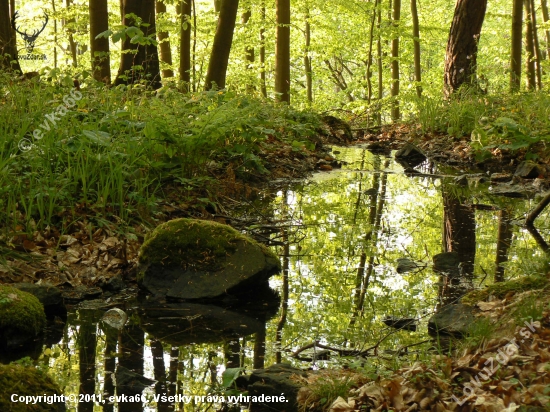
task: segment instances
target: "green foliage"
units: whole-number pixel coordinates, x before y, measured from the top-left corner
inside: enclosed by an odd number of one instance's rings
[[[496,329],[496,325],[488,318],[485,317],[481,317],[476,319],[472,325],[468,329],[468,334],[465,341],[466,344],[472,347],[475,347],[491,339]]]
[[[542,319],[544,310],[548,308],[548,303],[545,308],[545,304],[541,301],[540,296],[534,293],[530,293],[528,296],[524,297],[514,309],[512,313],[513,318],[515,319],[517,324],[522,324],[526,321],[536,321]]]
[[[358,386],[359,381],[363,379],[360,375],[349,372],[334,372],[326,371],[313,376],[308,383],[307,390],[302,397],[300,411],[304,412],[311,409],[311,405],[316,405],[315,410],[322,411],[328,411],[332,403],[339,397],[347,399],[349,395],[349,391],[353,388]]]
[[[526,276],[521,278],[504,282],[495,283],[482,290],[475,290],[470,292],[461,299],[462,303],[473,305],[480,301],[483,301],[492,295],[501,300],[508,292],[522,292],[524,291],[542,289],[548,287],[549,282],[548,279],[542,276]]]

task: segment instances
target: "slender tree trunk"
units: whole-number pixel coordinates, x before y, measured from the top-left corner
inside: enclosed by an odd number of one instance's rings
[[[168,32],[157,32],[158,41],[160,50],[160,62],[164,63],[164,64],[169,66],[168,68],[162,69],[162,78],[169,78],[174,77],[174,73],[171,67],[173,62],[172,61],[172,56],[171,49]],[[156,14],[165,13],[167,9],[165,4],[161,1],[156,1]]]
[[[377,124],[382,124],[381,111],[381,104],[383,96],[383,74],[382,49],[381,28],[381,24],[382,10],[379,4],[377,19],[377,29],[378,33],[377,38],[377,53],[378,87],[378,92],[377,96],[378,100],[378,104],[376,112],[377,120]]]
[[[547,0],[541,0],[541,7],[543,18],[543,22],[546,23],[550,20],[547,2]],[[550,58],[550,30],[546,29],[545,32],[546,45],[545,58]]]
[[[538,36],[536,16],[536,11],[534,3],[534,0],[525,0],[530,3],[531,15],[531,20],[533,36],[534,56],[536,60],[535,62],[536,74],[536,79],[537,89],[540,90],[542,89],[542,74],[541,65],[542,59],[539,42]]]
[[[522,39],[523,17],[523,0],[513,0],[512,24],[511,35],[511,50],[510,73],[510,90],[513,92],[518,91],[520,87],[522,67]]]
[[[379,0],[375,0],[369,35],[369,48],[367,58],[366,78],[367,80],[367,100],[370,105],[372,98],[372,70],[371,70],[373,58],[372,53],[374,38],[374,28],[376,20],[377,13],[377,9],[379,5]]]
[[[422,95],[421,76],[421,67],[420,44],[420,40],[419,23],[417,7],[417,0],[411,0],[411,14],[413,27],[414,63],[414,69],[417,95],[420,99]]]
[[[179,74],[180,81],[183,82],[183,87],[185,92],[190,92],[191,72],[190,74],[191,68],[191,0],[187,0],[180,2],[178,14],[181,14],[180,39],[180,51]]]
[[[263,328],[256,333],[254,337],[254,344],[253,367],[255,369],[260,369],[264,368],[265,357],[266,347],[266,327],[265,322]]]
[[[251,71],[254,67],[255,55],[255,51],[253,46],[246,45],[245,49],[245,53],[246,67],[247,71]],[[243,12],[241,16],[241,21],[242,25],[246,28],[251,17],[251,10],[246,10],[248,11]],[[247,93],[253,93],[255,89],[254,82],[249,75],[247,77],[247,82],[246,89]]]
[[[304,67],[306,79],[306,93],[308,104],[310,107],[313,101],[312,78],[312,67],[310,55],[311,37],[311,32],[309,7],[307,7],[305,13],[305,28],[304,32],[305,38],[304,63]]]
[[[14,12],[14,7],[13,3],[10,10],[10,0],[0,0],[0,69],[21,72],[21,68],[17,56],[17,49],[15,33],[11,25],[11,17]]]
[[[107,0],[89,0],[90,34],[90,42],[92,73],[95,80],[108,84],[111,82],[110,64],[109,43],[109,39],[104,37],[96,39],[96,36],[108,29],[108,7]]]
[[[505,210],[501,210],[499,216],[499,222],[497,242],[496,260],[495,265],[496,266],[494,278],[494,282],[503,282],[505,279],[505,264],[508,260],[508,253],[511,243],[513,235],[512,228],[510,221],[510,214]]]
[[[154,45],[146,45],[132,44],[130,38],[127,38],[123,41],[120,67],[115,81],[115,85],[124,84],[133,84],[142,79],[147,81],[148,85],[154,89],[160,88],[160,71],[158,53],[158,48]],[[142,19],[143,23],[150,24],[140,28],[146,36],[156,35],[155,14],[155,0],[121,0],[121,4],[122,24],[126,26],[135,26],[136,24],[133,18],[125,16],[130,14],[134,14]],[[140,70],[135,70],[136,65],[143,68]]]
[[[536,79],[535,58],[535,54],[533,38],[533,27],[531,17],[532,14],[531,9],[531,4],[530,0],[525,0],[524,4],[525,6],[526,37],[525,43],[526,47],[527,55],[526,65],[527,75],[527,86],[528,90],[536,90]]]
[[[391,112],[392,120],[395,121],[399,120],[400,116],[400,111],[398,98],[400,86],[399,61],[399,33],[398,33],[400,21],[401,0],[393,0],[393,13],[392,20],[395,32],[392,41],[392,46],[391,51],[392,55],[391,70],[392,77],[391,90],[391,95],[393,99]]]
[[[196,57],[197,35],[197,20],[196,7],[195,0],[191,0],[192,2],[193,24],[193,36],[192,59],[192,75],[193,92],[196,92],[198,89],[199,80],[196,75]]]
[[[57,20],[55,17],[56,11],[56,7],[55,0],[51,1],[53,15],[54,15],[52,18],[53,22],[54,42],[53,50],[54,56],[54,68],[58,68],[57,42],[58,42]]]
[[[74,39],[73,35],[74,31],[74,27],[70,27],[67,29],[69,44],[69,48],[71,55],[73,68],[78,66],[77,57],[77,44]],[[76,19],[72,18],[64,21],[64,26],[70,25],[74,25]],[[72,0],[66,0],[65,4],[67,12],[69,12],[72,5]]]
[[[444,78],[445,92],[447,98],[464,84],[474,85],[476,78],[477,54],[480,34],[485,15],[487,4],[487,0],[458,0],[456,4],[454,15],[450,30],[446,51]]]
[[[275,92],[277,93],[276,100],[290,104],[290,0],[276,0],[277,31],[276,40],[276,48],[275,57],[276,61],[275,68]]]
[[[266,29],[264,28],[266,19],[265,18],[265,13],[266,11],[264,2],[262,2],[261,11],[261,16],[262,26],[259,33],[260,39],[260,64],[261,68],[260,77],[260,87],[263,98],[267,98],[266,75],[266,69],[265,62],[266,64],[265,55],[265,38],[264,34]]]
[[[210,90],[214,83],[217,88],[221,89],[225,88],[226,76],[232,42],[238,7],[239,0],[222,0],[218,23],[210,58],[205,83],[205,89]]]

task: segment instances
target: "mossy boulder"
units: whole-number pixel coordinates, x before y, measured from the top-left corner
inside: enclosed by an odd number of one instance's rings
[[[267,281],[270,276],[280,272],[281,266],[278,257],[266,247],[226,225],[210,221],[183,218],[170,221],[160,225],[147,237],[140,250],[139,258],[138,283],[141,288],[152,294],[180,300],[201,299],[216,299],[228,294],[237,294],[248,291],[256,285]]]
[[[62,394],[61,390],[57,386],[45,373],[31,366],[23,366],[18,364],[0,365],[0,410],[14,412],[27,412],[31,411],[42,412],[66,411],[65,403],[60,403],[46,402],[39,402],[35,404],[26,404],[24,401],[20,402],[11,402],[11,397],[13,393],[18,397],[44,395],[49,396]]]
[[[43,306],[37,298],[31,294],[10,286],[0,285],[0,347],[9,348],[16,348],[26,344],[42,332],[46,324],[46,318]]]

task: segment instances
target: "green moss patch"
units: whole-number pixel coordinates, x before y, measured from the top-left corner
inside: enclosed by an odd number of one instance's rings
[[[215,261],[235,252],[237,241],[255,242],[253,240],[243,235],[231,227],[216,222],[184,218],[170,221],[160,225],[147,237],[141,248],[139,258],[140,264],[161,264],[167,266],[173,265],[185,268],[193,268],[201,270],[216,270]]]
[[[14,412],[45,411],[58,411],[58,404],[43,402],[32,405],[21,402],[11,402],[11,397],[13,393],[19,396],[34,396],[45,395],[47,396],[56,394],[60,395],[61,391],[47,375],[34,367],[26,367],[18,364],[0,365],[0,410]]]
[[[474,290],[465,295],[461,300],[462,303],[470,305],[474,305],[478,302],[486,300],[490,296],[492,295],[500,299],[504,298],[506,294],[512,291],[515,292],[520,292],[532,290],[542,289],[550,285],[549,279],[539,276],[526,276],[526,277],[505,282],[501,282],[493,284],[482,290]]]
[[[40,333],[45,326],[46,322],[46,318],[43,306],[35,296],[29,293],[21,291],[10,286],[0,285],[0,330],[7,329],[17,330],[30,335],[35,336]]]

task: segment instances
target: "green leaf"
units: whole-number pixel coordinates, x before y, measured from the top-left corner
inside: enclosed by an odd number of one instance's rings
[[[233,384],[236,380],[243,370],[243,368],[228,368],[223,372],[222,377],[222,385],[224,388],[228,388],[233,385]]]

